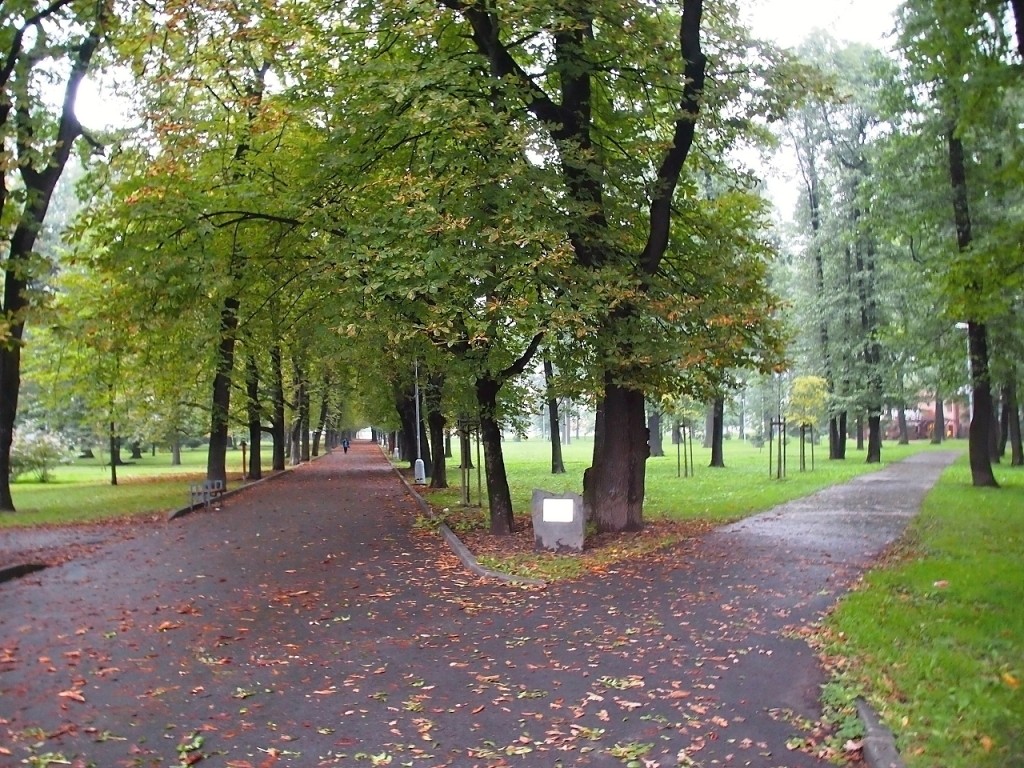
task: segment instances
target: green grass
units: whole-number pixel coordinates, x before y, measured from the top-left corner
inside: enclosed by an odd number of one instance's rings
[[[1024,469],[998,468],[996,474],[1002,489],[972,489],[966,459],[961,459],[930,493],[908,535],[901,559],[868,575],[863,588],[847,597],[828,621],[829,652],[841,660],[839,679],[851,689],[864,691],[896,734],[902,754],[911,768],[1003,768],[1024,765],[1024,609]]]
[[[118,486],[110,486],[110,469],[103,456],[93,459],[77,459],[71,464],[56,467],[49,482],[39,483],[26,476],[12,484],[11,489],[17,511],[13,513],[0,513],[0,528],[52,524],[92,522],[128,516],[148,516],[165,513],[184,506],[189,502],[188,485],[205,476],[207,452],[203,449],[181,451],[181,466],[172,466],[169,453],[163,452],[153,456],[147,452],[139,459],[117,468]],[[241,451],[228,451],[228,473],[241,472]],[[264,467],[270,466],[269,451],[264,458]]]
[[[759,449],[747,442],[732,440],[724,443],[725,468],[709,469],[710,451],[695,444],[693,452],[695,471],[690,477],[677,477],[676,445],[665,445],[667,456],[649,458],[647,465],[645,515],[651,518],[696,519],[730,521],[879,469],[879,465],[866,465],[864,453],[856,451],[851,443],[845,462],[828,462],[826,446],[815,446],[815,468],[801,473],[798,467],[798,445],[794,442],[789,445],[786,477],[780,481],[770,477],[768,448]],[[557,492],[581,492],[583,471],[591,463],[592,441],[576,440],[563,448],[566,475],[550,474],[550,444],[543,441],[529,440],[520,442],[506,441],[503,448],[515,515],[529,516],[532,492],[534,488]],[[900,460],[917,452],[936,449],[925,441],[916,441],[907,447],[885,442],[882,454],[884,464]],[[432,505],[439,508],[459,506],[461,496],[457,487],[446,491],[434,491],[427,496]],[[471,502],[478,503],[477,472],[474,468],[470,476]],[[943,450],[966,450],[966,441],[951,441],[937,448]],[[449,484],[460,485],[460,469],[449,466]]]

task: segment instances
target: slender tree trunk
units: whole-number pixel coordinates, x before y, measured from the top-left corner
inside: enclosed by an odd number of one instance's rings
[[[846,456],[847,434],[847,411],[842,411],[830,417],[829,424],[830,441],[829,450],[829,460],[845,460]]]
[[[434,448],[430,473],[431,480],[430,488],[448,488],[445,452],[443,448],[445,436],[446,421],[442,408],[442,397],[445,381],[444,373],[432,373],[428,376],[426,396],[427,421],[430,435],[430,442]]]
[[[311,459],[310,430],[310,386],[308,378],[305,371],[303,369],[299,392],[299,419],[301,426],[300,442],[301,454],[301,462],[307,462]]]
[[[640,391],[623,387],[614,383],[610,374],[606,374],[604,394],[598,413],[593,462],[584,475],[584,496],[600,532],[641,530],[643,526],[642,509],[645,485],[645,464],[648,453],[647,431],[644,404],[644,394]]]
[[[931,439],[931,443],[937,445],[942,443],[945,438],[945,425],[944,402],[942,397],[937,396],[935,403],[935,416],[933,424],[933,433]]]
[[[286,435],[286,424],[282,353],[279,345],[274,345],[270,350],[271,364],[271,371],[273,378],[271,394],[272,415],[271,420],[272,452],[272,471],[284,471],[286,464],[286,453],[285,449]]]
[[[723,447],[724,429],[724,397],[720,396],[714,400],[711,408],[712,420],[711,458],[710,467],[725,468]]]
[[[37,237],[47,213],[53,192],[73,151],[75,141],[82,133],[81,125],[73,112],[80,85],[100,44],[101,20],[97,21],[91,32],[73,53],[71,70],[65,87],[62,109],[57,122],[56,134],[50,150],[41,160],[20,157],[21,163],[15,163],[23,189],[25,204],[20,216],[8,216],[10,211],[3,211],[9,196],[6,181],[0,182],[0,211],[10,223],[18,222],[11,236],[3,269],[3,305],[0,311],[4,323],[6,340],[0,347],[0,512],[15,510],[10,488],[11,454],[20,392],[21,349],[29,303],[26,291],[32,274],[31,265]],[[0,127],[9,128],[12,105],[8,98],[0,107]],[[5,53],[12,58],[11,64],[26,54],[13,49]],[[26,57],[26,71],[20,77],[27,77],[32,68]],[[116,485],[116,474],[111,477]]]
[[[553,365],[550,360],[544,358],[543,365],[544,370],[551,448],[551,474],[565,474],[565,468],[562,455],[560,421],[557,397],[554,393],[554,374]]]
[[[471,435],[468,428],[462,428],[459,430],[460,450],[460,469],[474,469],[472,457]]]
[[[262,434],[262,413],[259,401],[259,373],[255,357],[251,354],[246,357],[246,385],[247,407],[247,421],[250,452],[248,458],[247,474],[250,480],[257,480],[262,478],[260,452],[260,445]]]
[[[501,385],[491,379],[485,378],[476,380],[475,389],[480,415],[480,433],[483,450],[490,519],[490,533],[496,535],[510,535],[514,529],[513,510],[503,456],[500,427],[496,418],[497,406],[497,395]]]
[[[649,410],[647,422],[648,438],[650,449],[650,456],[661,457],[665,455],[664,449],[662,420],[663,414],[659,407],[652,405]]]
[[[998,487],[991,465],[993,402],[990,383],[987,329],[984,323],[968,319],[968,340],[974,408],[971,421],[968,446],[973,485],[977,487]],[[973,241],[963,144],[952,125],[947,134],[950,179],[953,195],[954,220],[956,227],[958,249],[962,253],[969,249]],[[966,290],[971,291],[973,287],[968,285]]]
[[[110,483],[113,487],[118,485],[117,472],[117,466],[122,463],[120,456],[120,439],[117,434],[115,422],[111,421],[109,425],[109,442],[110,464],[111,471],[110,478]]]
[[[909,437],[909,433],[906,415],[906,406],[901,402],[898,408],[897,418],[898,428],[898,444],[903,445],[908,445],[910,441]]]
[[[234,297],[229,297],[224,300],[220,316],[220,341],[218,345],[216,371],[213,384],[210,437],[207,467],[207,481],[220,481],[226,485],[226,453],[228,441],[231,386],[231,378],[234,365],[234,352],[238,322],[239,300]]]
[[[1000,396],[1001,406],[999,418],[999,436],[998,441],[997,454],[1000,459],[1005,455],[1009,439],[1009,385],[1004,385],[1001,389]]]
[[[1016,467],[1024,466],[1024,448],[1022,448],[1020,413],[1016,382],[1012,382],[1006,386],[1006,399],[1004,407],[1008,413],[1007,430],[1011,453],[1011,466]]]
[[[320,404],[319,414],[313,440],[312,449],[312,456],[315,457],[319,455],[321,438],[326,430],[329,414],[330,388],[331,384],[329,375],[324,377],[323,386],[323,391]]]

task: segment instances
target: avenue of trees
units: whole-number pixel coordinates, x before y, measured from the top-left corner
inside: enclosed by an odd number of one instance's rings
[[[1008,442],[1013,464],[1022,464],[1017,394],[1023,330],[1013,320],[1023,297],[1020,3],[909,0],[899,9],[895,54],[815,36],[798,52],[782,52],[750,36],[736,3],[555,2],[203,0],[126,3],[21,0],[0,6],[0,118],[6,174],[0,192],[5,277],[0,353],[0,509],[9,509],[12,436],[27,413],[53,430],[79,429],[109,441],[111,456],[122,442],[179,445],[184,435],[209,435],[208,478],[224,480],[231,434],[273,444],[273,469],[311,458],[341,430],[369,423],[401,434],[404,450],[420,441],[434,484],[445,484],[445,436],[467,420],[480,428],[493,534],[509,533],[515,523],[502,455],[502,430],[513,430],[544,403],[551,435],[559,435],[558,402],[584,403],[596,412],[593,460],[582,489],[600,531],[642,528],[645,463],[667,424],[689,422],[708,405],[714,464],[724,465],[721,433],[727,405],[742,386],[803,377],[828,428],[830,458],[844,460],[848,431],[862,423],[868,461],[880,461],[883,412],[955,397],[969,362],[973,412],[969,445],[975,485],[994,485],[991,466]],[[776,231],[750,160],[779,146],[796,157],[802,193],[793,226]],[[129,107],[125,118],[100,130],[83,129],[73,108],[85,76],[113,84]],[[423,391],[418,424],[413,392]],[[248,472],[263,471],[254,450]]]

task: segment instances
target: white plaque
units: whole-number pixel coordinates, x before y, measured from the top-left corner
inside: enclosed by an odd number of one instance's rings
[[[574,516],[574,499],[560,499],[548,498],[543,500],[542,513],[542,518],[544,522],[560,523],[569,523],[573,522]]]

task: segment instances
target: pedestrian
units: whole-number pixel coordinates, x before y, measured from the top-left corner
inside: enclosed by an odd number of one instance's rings
[[[348,438],[344,438],[342,442],[343,451],[346,455],[347,454],[350,444],[350,442]]]

